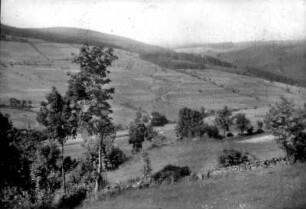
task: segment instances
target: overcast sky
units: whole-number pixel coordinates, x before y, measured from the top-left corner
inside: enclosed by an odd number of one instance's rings
[[[262,40],[289,40],[306,38],[306,0],[190,0],[186,1],[180,0],[156,0],[152,1],[146,0],[138,1],[140,0],[1,0],[1,22],[12,26],[21,27],[43,27],[64,26],[84,28],[127,37],[148,43],[162,45],[169,45],[212,42],[231,42]]]

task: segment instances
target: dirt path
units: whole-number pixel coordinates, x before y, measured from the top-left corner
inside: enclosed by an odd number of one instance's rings
[[[241,141],[238,143],[261,143],[270,142],[275,140],[275,136],[271,135],[263,135],[265,136],[261,136],[253,137],[253,138]]]

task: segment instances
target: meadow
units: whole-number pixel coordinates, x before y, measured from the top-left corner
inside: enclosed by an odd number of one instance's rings
[[[115,123],[127,126],[134,116],[136,111],[140,109],[149,113],[154,110],[159,111],[173,121],[177,120],[178,110],[183,107],[198,108],[203,106],[208,110],[216,110],[222,108],[225,104],[237,111],[243,111],[250,115],[255,120],[262,117],[270,104],[278,100],[281,95],[291,98],[299,105],[306,99],[306,92],[304,88],[273,82],[254,77],[234,74],[231,68],[217,68],[213,66],[200,70],[187,69],[183,70],[167,69],[143,60],[135,53],[116,49],[115,52],[119,59],[110,67],[112,84],[116,90],[114,98],[111,102],[114,112],[113,118]],[[9,98],[14,97],[18,99],[32,100],[34,112],[38,110],[39,104],[50,90],[52,86],[56,86],[61,93],[65,92],[68,78],[67,72],[77,72],[79,68],[76,64],[72,63],[73,54],[77,54],[80,46],[76,44],[50,43],[40,40],[31,39],[27,42],[1,41],[0,53],[1,85],[0,94],[1,104],[9,105]],[[13,118],[18,118],[16,111],[3,110],[10,113]],[[26,123],[15,122],[18,127],[26,127]]]
[[[119,209],[123,208],[128,209],[166,209],[234,209],[299,209],[304,209],[306,206],[305,192],[306,182],[306,176],[304,175],[306,168],[305,164],[296,164],[296,165],[253,171],[227,177],[227,178],[215,180],[195,181],[186,180],[176,184],[168,185],[163,185],[157,188],[153,188],[137,190],[126,192],[115,198],[110,198],[92,203],[87,203],[79,208],[93,209],[108,208]]]

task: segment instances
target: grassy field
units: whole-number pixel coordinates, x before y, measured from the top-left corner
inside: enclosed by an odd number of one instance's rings
[[[306,206],[306,175],[304,175],[306,168],[305,163],[296,165],[257,170],[230,176],[219,180],[212,180],[194,181],[186,180],[177,184],[169,185],[162,185],[161,187],[144,189],[126,192],[117,197],[104,200],[103,201],[85,205],[80,208],[93,209],[109,208],[116,209],[184,209],[304,209]]]
[[[283,152],[275,141],[273,141],[262,143],[240,143],[233,140],[220,141],[211,139],[198,139],[196,140],[191,140],[175,142],[165,142],[162,146],[151,149],[151,143],[146,143],[143,148],[146,149],[150,156],[153,171],[157,171],[164,167],[165,165],[170,164],[181,166],[189,166],[192,171],[196,173],[212,169],[218,165],[217,160],[218,156],[222,153],[223,149],[228,148],[232,148],[248,152],[259,159],[269,159],[273,157],[285,156]],[[108,172],[107,177],[110,182],[117,182],[121,181],[124,182],[131,178],[135,178],[141,176],[141,171],[143,166],[143,162],[140,153],[122,165],[121,165],[119,169],[114,171]],[[116,141],[120,148],[125,151],[126,155],[130,156],[131,146],[122,138],[120,142]]]
[[[151,63],[140,59],[138,54],[121,50],[114,50],[119,58],[110,69],[111,73],[112,84],[116,89],[112,106],[115,112],[113,117],[116,124],[128,125],[139,108],[148,112],[156,110],[164,114],[171,120],[176,120],[179,109],[185,106],[193,108],[199,108],[203,106],[207,109],[221,109],[225,104],[234,109],[244,111],[255,120],[262,117],[267,109],[268,105],[276,101],[280,95],[284,95],[295,100],[298,105],[306,101],[306,89],[268,81],[258,78],[228,73],[226,68],[217,70],[215,68],[202,70],[174,70],[162,68]],[[2,104],[8,104],[9,98],[14,97],[18,99],[32,99],[36,111],[40,102],[50,90],[52,86],[56,86],[64,94],[67,84],[67,72],[77,72],[79,67],[71,62],[74,54],[78,53],[80,45],[51,43],[32,39],[29,43],[24,42],[0,41],[0,96]],[[25,127],[21,123],[15,122],[20,127]]]

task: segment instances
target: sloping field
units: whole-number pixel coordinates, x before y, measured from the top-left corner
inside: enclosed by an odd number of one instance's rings
[[[171,164],[181,166],[189,166],[193,172],[204,172],[217,166],[217,159],[224,148],[232,148],[249,152],[257,158],[262,160],[269,159],[276,157],[284,156],[284,152],[274,140],[263,143],[241,143],[234,140],[222,141],[206,139],[199,139],[197,140],[168,143],[166,142],[160,147],[151,148],[151,143],[147,142],[144,145],[144,149],[146,149],[150,156],[153,172],[158,171],[168,164]],[[132,178],[140,177],[142,172],[143,165],[143,161],[140,154],[134,155],[132,159],[120,166],[117,170],[108,172],[107,178],[111,182],[117,182],[121,181],[124,182]],[[128,138],[119,138],[115,141],[119,148],[123,150],[127,156],[131,156],[131,146],[127,144]]]
[[[118,209],[147,209],[151,208],[162,209],[304,209],[306,206],[305,192],[306,182],[306,175],[304,175],[306,168],[305,164],[296,164],[298,165],[271,168],[263,170],[257,170],[240,174],[217,180],[191,181],[186,180],[177,184],[166,185],[156,188],[150,188],[126,192],[115,198],[111,198],[91,204],[86,203],[80,208],[93,209],[107,208]]]
[[[243,111],[248,110],[254,115],[262,116],[269,104],[274,102],[282,95],[293,99],[298,105],[306,101],[306,93],[305,89],[273,82],[269,82],[262,79],[229,73],[219,70],[206,69],[202,70],[174,70],[162,68],[151,63],[140,59],[138,54],[121,50],[114,50],[119,58],[110,69],[111,73],[112,84],[116,89],[113,102],[114,116],[115,123],[126,125],[133,119],[135,112],[140,108],[144,111],[150,112],[156,110],[166,115],[171,120],[176,120],[179,109],[185,106],[195,108],[199,108],[203,106],[207,109],[219,109],[226,105],[234,109]],[[37,40],[28,42],[1,41],[0,50],[0,67],[1,71],[0,84],[0,96],[2,104],[8,104],[10,98],[33,100],[33,106],[37,108],[52,86],[56,86],[64,94],[67,84],[67,72],[75,72],[79,69],[77,65],[72,63],[73,54],[77,54],[80,47],[79,45],[49,43]]]

